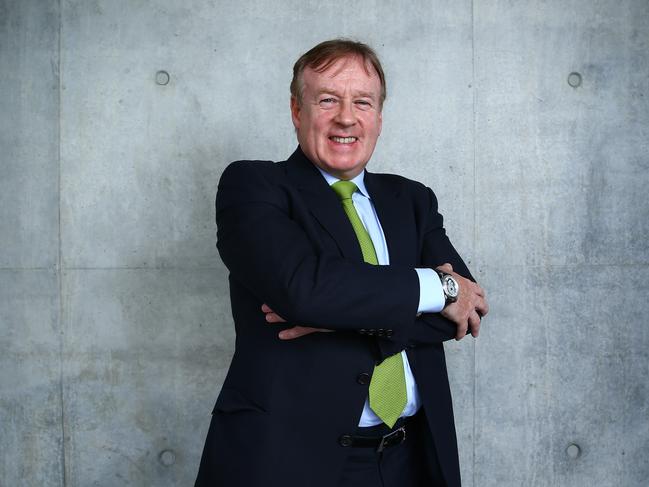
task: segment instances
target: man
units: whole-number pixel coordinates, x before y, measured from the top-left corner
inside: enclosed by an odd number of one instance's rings
[[[433,192],[421,184],[395,175],[373,174],[365,170],[381,131],[385,81],[380,62],[369,46],[346,40],[332,40],[317,45],[297,61],[291,86],[291,111],[299,146],[286,162],[242,161],[231,164],[221,176],[216,203],[219,253],[230,272],[230,292],[237,337],[234,358],[213,412],[196,486],[291,487],[460,485],[455,431],[442,342],[451,338],[462,339],[469,327],[474,337],[479,334],[480,318],[489,311],[482,289],[472,281],[468,270],[446,236]]]

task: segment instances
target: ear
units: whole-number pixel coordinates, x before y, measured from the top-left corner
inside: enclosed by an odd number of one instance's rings
[[[291,114],[292,118],[293,124],[296,130],[298,130],[300,125],[300,106],[298,101],[295,96],[291,96],[290,103]]]

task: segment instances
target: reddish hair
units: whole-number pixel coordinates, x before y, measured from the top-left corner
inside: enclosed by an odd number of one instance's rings
[[[381,86],[379,105],[381,108],[386,97],[386,84],[384,72],[377,55],[373,49],[364,43],[354,41],[347,39],[340,38],[322,42],[317,45],[304,54],[298,59],[293,68],[293,78],[290,85],[291,96],[301,103],[301,98],[303,86],[303,73],[305,68],[310,68],[317,72],[323,72],[341,58],[358,56],[363,60],[366,72],[370,75],[368,65],[372,66],[379,78]]]

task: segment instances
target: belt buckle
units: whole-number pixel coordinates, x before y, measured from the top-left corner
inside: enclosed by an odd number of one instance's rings
[[[392,446],[387,444],[391,438],[395,437],[397,434],[402,433],[401,441],[397,444],[401,444],[406,438],[406,433],[405,426],[401,426],[401,427],[392,432],[388,434],[383,436],[377,448],[376,453],[380,453],[388,446]]]

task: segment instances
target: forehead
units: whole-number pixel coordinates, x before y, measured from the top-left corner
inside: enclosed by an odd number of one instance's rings
[[[361,88],[365,91],[370,90],[376,92],[377,96],[380,91],[380,79],[373,66],[368,62],[364,62],[362,58],[358,56],[351,56],[341,58],[332,63],[324,69],[317,70],[309,67],[305,68],[303,74],[304,87],[318,90],[329,86],[333,88],[342,85]]]

